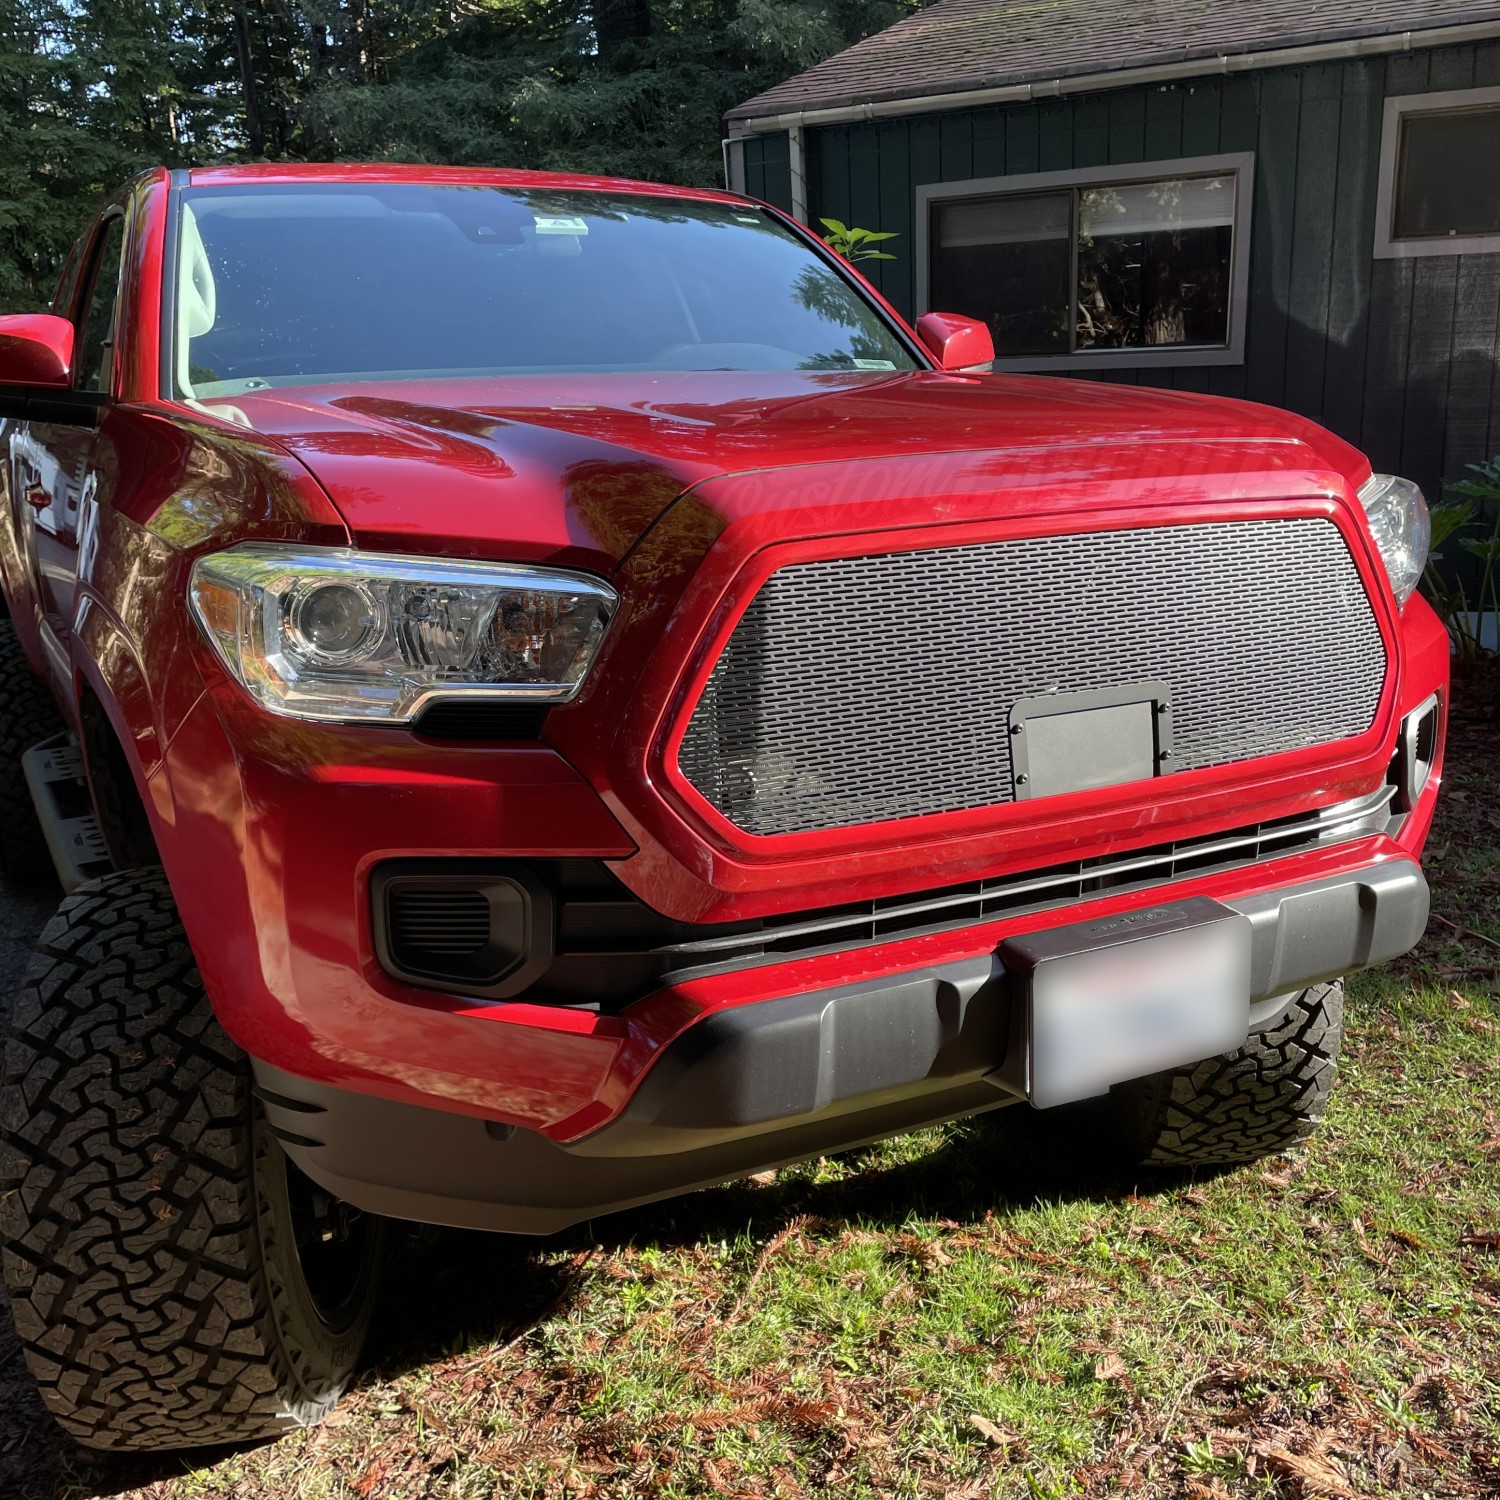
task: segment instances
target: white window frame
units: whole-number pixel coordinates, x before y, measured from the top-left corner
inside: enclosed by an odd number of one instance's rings
[[[1387,97],[1384,104],[1376,215],[1374,251],[1375,259],[1398,259],[1426,256],[1500,252],[1500,234],[1476,234],[1397,239],[1393,237],[1399,140],[1402,122],[1406,115],[1466,111],[1500,104],[1500,87],[1486,87]]]
[[[1231,248],[1229,341],[1224,345],[1098,349],[1051,355],[1008,356],[998,348],[993,368],[998,371],[1032,372],[1238,365],[1244,363],[1250,274],[1251,215],[1254,196],[1254,152],[1247,152],[921,185],[916,189],[916,289],[918,314],[932,310],[958,312],[953,308],[933,309],[930,299],[930,240],[932,208],[936,202],[1036,193],[1040,191],[1149,182],[1186,176],[1233,175],[1236,183]]]

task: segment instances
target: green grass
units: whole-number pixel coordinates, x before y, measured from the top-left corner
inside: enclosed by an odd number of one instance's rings
[[[1443,990],[1366,977],[1355,986],[1345,1074],[1325,1132],[1299,1155],[1168,1189],[1088,1177],[1085,1140],[1065,1139],[1051,1161],[1050,1134],[1026,1115],[931,1131],[842,1159],[785,1171],[768,1187],[727,1189],[610,1224],[608,1240],[524,1253],[500,1243],[430,1235],[400,1266],[392,1296],[442,1283],[410,1316],[386,1376],[363,1389],[333,1426],[153,1487],[153,1495],[450,1496],[784,1494],[834,1490],[842,1496],[1152,1494],[1298,1494],[1297,1465],[1311,1457],[1358,1494],[1473,1494],[1500,1483],[1500,1257],[1463,1239],[1500,1226],[1500,1130],[1485,1105],[1496,1056],[1495,995],[1475,993],[1462,1008]],[[513,1297],[543,1316],[517,1330],[502,1325]],[[451,1352],[432,1349],[430,1320],[447,1330]]]
[[[161,1467],[134,1494],[165,1500],[204,1496],[441,1497],[780,1495],[897,1496],[1462,1496],[1500,1493],[1500,1162],[1495,1081],[1500,1043],[1496,889],[1500,836],[1491,753],[1472,741],[1434,841],[1440,922],[1416,959],[1351,982],[1343,1073],[1324,1131],[1301,1152],[1196,1182],[1125,1178],[1098,1168],[1093,1118],[1010,1111],[615,1218],[543,1246],[425,1231],[391,1267],[378,1369],[329,1426],[177,1476]],[[73,1494],[119,1493],[129,1474],[82,1466],[71,1472]]]

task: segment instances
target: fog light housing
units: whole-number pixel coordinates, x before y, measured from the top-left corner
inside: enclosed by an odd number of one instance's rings
[[[493,861],[448,860],[392,861],[376,868],[371,881],[372,914],[376,955],[384,972],[414,986],[491,999],[511,998],[523,992],[551,967],[554,951],[554,906],[550,888],[531,870],[515,864],[498,871]]]
[[[1400,728],[1394,771],[1399,804],[1402,811],[1409,811],[1414,807],[1430,779],[1436,764],[1440,742],[1441,702],[1439,695],[1434,694],[1403,720]]]

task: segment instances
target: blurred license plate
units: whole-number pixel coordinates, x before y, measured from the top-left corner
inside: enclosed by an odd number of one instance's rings
[[[1008,941],[1001,949],[1002,963],[1025,987],[1024,1087],[1033,1105],[1047,1107],[1102,1093],[1114,1084],[1210,1057],[1239,1047],[1247,1037],[1250,984],[1250,923],[1244,916],[1204,898]]]

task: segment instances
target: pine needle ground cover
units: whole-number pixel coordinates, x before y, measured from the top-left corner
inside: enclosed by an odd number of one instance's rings
[[[390,1267],[376,1368],[328,1426],[258,1450],[122,1465],[65,1450],[40,1415],[6,1327],[0,1322],[0,1494],[186,1500],[200,1497],[455,1500],[565,1496],[1072,1496],[1500,1496],[1500,786],[1500,724],[1455,725],[1445,802],[1431,850],[1436,916],[1419,952],[1394,970],[1353,980],[1342,1078],[1324,1132],[1301,1152],[1212,1178],[1151,1181],[1098,1168],[1094,1121],[1012,1110],[608,1220],[540,1245],[421,1230]]]

